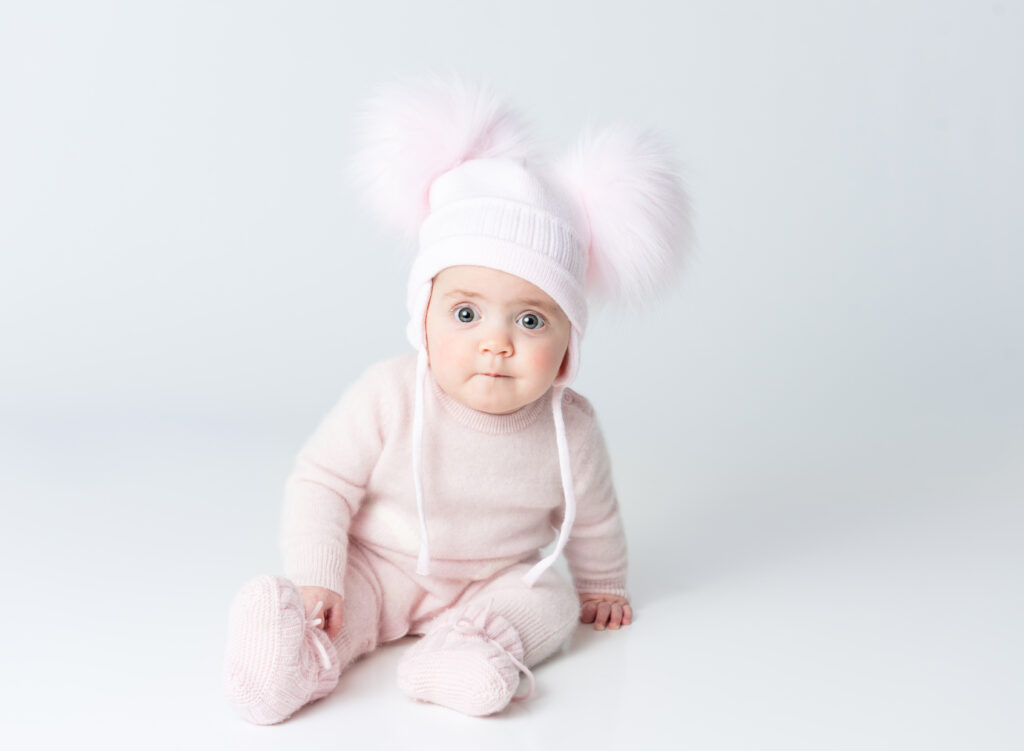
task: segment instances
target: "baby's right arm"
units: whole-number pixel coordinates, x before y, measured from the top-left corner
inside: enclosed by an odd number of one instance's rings
[[[362,504],[370,477],[381,453],[386,432],[382,417],[386,380],[378,367],[371,367],[352,385],[322,421],[300,452],[293,471],[286,484],[280,538],[285,576],[300,587],[311,587],[334,593],[339,601],[344,595],[344,579],[347,566],[348,533],[351,522]]]

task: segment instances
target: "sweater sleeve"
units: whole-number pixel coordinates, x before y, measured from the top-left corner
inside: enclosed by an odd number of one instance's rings
[[[564,552],[576,589],[581,594],[605,594],[628,597],[626,588],[627,554],[626,539],[613,483],[610,460],[604,438],[592,406],[585,398],[574,392],[568,393],[569,398],[564,406],[577,505],[577,515]],[[552,521],[555,526],[560,527],[565,510],[559,510]]]
[[[349,387],[338,402],[324,418],[300,451],[285,487],[280,540],[285,575],[299,586],[320,586],[344,595],[343,586],[347,557],[349,527],[363,500],[371,474],[382,452],[384,436],[382,377],[379,364],[371,367]]]

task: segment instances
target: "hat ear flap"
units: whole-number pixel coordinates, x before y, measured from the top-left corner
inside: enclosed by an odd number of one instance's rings
[[[639,308],[664,293],[675,279],[693,243],[689,200],[682,185],[674,156],[662,138],[651,130],[637,131],[623,125],[617,125],[596,133],[586,130],[566,155],[555,163],[554,168],[559,180],[581,205],[589,226],[587,289],[600,297],[622,302],[630,307]]]
[[[534,153],[533,140],[517,113],[482,83],[464,78],[454,73],[443,75],[432,73],[381,85],[356,114],[358,147],[348,164],[350,180],[358,195],[385,225],[413,240],[429,211],[429,187],[438,176],[470,159],[496,157],[530,159]]]

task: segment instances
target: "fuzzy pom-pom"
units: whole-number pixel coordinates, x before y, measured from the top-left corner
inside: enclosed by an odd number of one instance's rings
[[[652,130],[638,131],[624,125],[617,125],[596,133],[588,129],[564,158],[555,163],[555,171],[562,183],[576,198],[585,212],[590,230],[587,288],[601,298],[624,302],[628,307],[639,309],[664,293],[675,279],[693,242],[689,200],[683,188],[674,156],[663,139]]]
[[[429,212],[429,192],[432,182],[443,173],[470,159],[496,157],[531,159],[535,156],[533,140],[519,115],[482,83],[449,71],[445,74],[431,73],[381,85],[356,114],[358,148],[349,163],[349,176],[359,195],[384,224],[412,241]]]

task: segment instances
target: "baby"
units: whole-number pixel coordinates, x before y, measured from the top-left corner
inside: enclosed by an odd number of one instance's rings
[[[384,87],[363,113],[363,145],[352,166],[377,214],[419,240],[407,290],[408,338],[417,352],[372,365],[350,386],[301,451],[285,491],[282,540],[285,577],[261,576],[247,582],[231,604],[225,678],[228,699],[246,720],[274,724],[334,689],[344,668],[379,645],[414,633],[423,637],[401,657],[397,685],[411,697],[477,716],[493,714],[531,693],[534,667],[565,644],[579,621],[614,630],[633,621],[626,585],[626,545],[604,441],[590,402],[569,388],[577,373],[587,316],[586,291],[646,302],[672,278],[690,237],[686,200],[669,154],[652,135],[620,128],[583,138],[575,152],[554,167],[542,166],[518,117],[485,88],[457,78],[432,78]],[[564,552],[572,582],[550,567]],[[540,558],[557,529],[553,551]],[[520,694],[521,675],[531,687]]]

